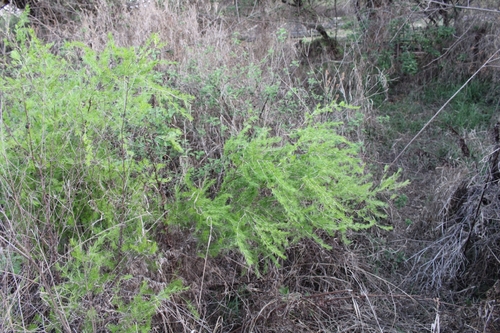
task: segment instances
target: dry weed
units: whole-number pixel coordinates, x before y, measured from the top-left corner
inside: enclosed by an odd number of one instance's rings
[[[467,297],[484,297],[486,291],[496,282],[500,262],[496,254],[499,250],[498,246],[499,232],[497,225],[499,218],[498,214],[500,210],[498,182],[497,180],[498,146],[496,146],[491,154],[484,158],[479,169],[471,175],[463,173],[461,177],[456,172],[453,182],[447,182],[448,186],[445,191],[447,195],[446,206],[441,212],[442,221],[437,230],[440,234],[435,241],[425,247],[411,258],[415,263],[412,271],[408,274],[407,279],[409,285],[418,286],[417,290],[438,294],[451,299]],[[448,294],[442,294],[445,289]]]
[[[373,268],[362,259],[364,250],[348,249],[331,238],[325,240],[333,246],[333,250],[325,250],[312,241],[301,242],[287,252],[288,259],[282,262],[280,267],[271,267],[260,277],[247,270],[240,256],[228,253],[220,258],[209,258],[206,262],[206,271],[203,275],[203,259],[187,256],[185,252],[178,256],[177,273],[190,283],[191,290],[175,304],[167,302],[162,311],[162,322],[158,318],[157,331],[252,332],[332,332],[397,332],[402,331],[415,332],[431,328],[437,315],[435,299],[407,294],[396,286],[372,273]],[[188,308],[196,306],[197,317]],[[444,305],[441,313],[446,314],[448,310]],[[169,331],[160,328],[169,327]]]

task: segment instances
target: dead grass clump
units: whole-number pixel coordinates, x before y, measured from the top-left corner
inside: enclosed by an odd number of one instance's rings
[[[82,13],[81,18],[81,23],[73,29],[67,31],[67,39],[83,41],[97,50],[102,49],[106,44],[110,34],[119,46],[143,46],[153,33],[158,34],[161,41],[168,45],[164,50],[159,50],[158,56],[165,59],[177,60],[182,57],[182,52],[195,42],[200,36],[195,8],[191,7],[187,9],[180,15],[166,2],[161,6],[152,1],[140,5],[136,8],[131,9],[122,2],[113,6],[107,6],[103,3],[96,13]]]
[[[163,250],[172,254],[172,259],[161,270],[164,276],[177,275],[190,286],[189,290],[164,303],[156,319],[155,332],[189,332],[193,330],[211,332],[312,332],[316,331],[369,332],[417,332],[430,329],[437,317],[442,319],[440,328],[464,327],[451,318],[455,307],[437,303],[434,299],[419,295],[410,295],[389,282],[372,273],[375,269],[364,257],[364,249],[348,248],[332,238],[324,239],[333,249],[327,250],[310,240],[302,241],[287,251],[287,259],[281,262],[281,267],[269,267],[259,276],[246,266],[242,257],[233,253],[226,253],[221,257],[202,259],[197,256],[195,247],[181,249],[183,236],[178,230],[170,234]]]
[[[454,25],[456,32],[456,39],[443,56],[444,60],[440,62],[444,69],[441,73],[443,80],[454,81],[462,80],[467,78],[478,70],[492,54],[498,50],[500,30],[498,18],[498,13],[483,11],[475,11],[471,10],[458,17]],[[487,65],[485,69],[479,74],[479,80],[486,81],[498,82],[500,73],[498,72],[497,59]]]
[[[78,12],[95,11],[98,1],[92,0],[54,0],[50,1],[30,0],[12,0],[2,2],[9,2],[19,8],[24,10],[28,5],[30,8],[32,17],[36,19],[39,24],[46,25],[66,23],[77,19]]]
[[[3,332],[13,332],[22,331],[22,323],[29,323],[37,316],[42,316],[48,309],[41,299],[40,295],[39,286],[37,282],[39,275],[39,271],[27,263],[21,266],[21,260],[13,250],[2,240],[1,244],[0,253],[0,306],[2,309],[0,316],[0,330]]]
[[[498,138],[498,122],[495,128],[495,140],[496,144],[491,154],[483,160],[483,165],[471,179],[464,179],[449,197],[447,208],[442,214],[441,234],[439,238],[414,255],[415,264],[414,271],[408,274],[408,282],[422,290],[438,294],[450,299],[462,299],[466,297],[484,297],[488,289],[497,281],[500,270],[500,261],[496,255],[500,250],[500,230],[498,226],[500,207],[500,196],[498,162],[499,149]]]

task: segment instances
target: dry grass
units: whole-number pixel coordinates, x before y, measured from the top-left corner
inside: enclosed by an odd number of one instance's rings
[[[417,263],[414,267],[414,273],[408,275],[409,284],[418,285],[420,289],[437,292],[444,289],[448,290],[452,299],[466,295],[470,297],[482,297],[489,288],[495,283],[498,276],[498,266],[500,262],[494,253],[498,253],[498,230],[497,225],[499,208],[498,197],[499,191],[497,185],[494,166],[496,162],[498,147],[493,147],[491,154],[483,159],[479,171],[472,175],[455,173],[452,179],[447,181],[447,198],[445,208],[440,215],[442,220],[436,231],[439,235],[436,240],[417,253],[413,257]]]
[[[364,249],[346,248],[334,239],[325,239],[334,249],[326,250],[309,240],[296,245],[287,252],[288,259],[282,262],[280,267],[270,267],[266,273],[259,277],[249,271],[239,256],[230,253],[219,258],[207,260],[205,274],[201,274],[205,260],[183,253],[178,255],[177,271],[192,287],[184,300],[174,306],[178,310],[172,311],[173,304],[167,303],[163,309],[162,321],[158,320],[158,330],[161,324],[177,332],[188,332],[195,330],[214,332],[295,332],[299,331],[378,332],[421,331],[423,327],[430,328],[436,316],[436,300],[420,295],[410,295],[389,282],[371,273],[373,269],[363,258]],[[192,313],[186,310],[185,299],[191,299],[192,304],[196,304],[199,318],[193,318]]]

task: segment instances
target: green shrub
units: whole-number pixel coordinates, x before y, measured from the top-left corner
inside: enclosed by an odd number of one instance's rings
[[[135,296],[122,294],[119,287],[126,283],[127,263],[132,258],[148,261],[157,249],[146,231],[164,214],[156,183],[165,181],[162,164],[151,155],[164,155],[166,151],[180,149],[177,139],[179,132],[170,125],[173,116],[190,118],[184,107],[189,97],[161,84],[161,77],[153,70],[157,64],[150,54],[158,45],[154,36],[145,47],[138,49],[116,47],[111,38],[104,52],[97,53],[79,43],[68,44],[57,56],[28,29],[18,29],[16,44],[12,44],[9,62],[0,79],[3,112],[0,132],[0,199],[14,242],[30,248],[30,260],[25,264],[35,265],[40,274],[40,294],[48,309],[47,319],[38,318],[46,329],[90,328],[95,322],[96,301],[106,295],[114,300],[117,310],[111,309],[98,323],[107,326],[109,317],[115,320],[114,331],[148,331],[151,318],[158,304],[156,296],[143,283]],[[48,281],[46,274],[57,277]],[[153,98],[157,101],[154,106],[149,101]]]
[[[293,243],[305,238],[311,238],[328,248],[318,233],[321,229],[331,235],[339,233],[346,242],[347,231],[366,229],[376,225],[385,229],[389,228],[378,223],[384,217],[383,208],[387,205],[379,198],[382,193],[393,191],[406,184],[397,182],[398,173],[385,178],[377,185],[370,174],[366,173],[365,166],[359,156],[360,146],[347,140],[336,132],[338,123],[316,121],[318,115],[341,107],[335,104],[328,107],[316,109],[313,115],[309,115],[305,126],[292,131],[287,139],[270,135],[269,130],[248,125],[244,131],[227,141],[224,148],[225,170],[222,186],[217,193],[209,193],[212,182],[208,181],[201,187],[196,187],[188,176],[186,180],[187,191],[178,191],[176,205],[173,209],[171,223],[179,223],[190,226],[194,223],[201,239],[208,244],[211,253],[216,254],[225,249],[237,249],[242,253],[249,265],[257,265],[260,258],[267,258],[276,263],[278,258],[285,258],[285,250]]]

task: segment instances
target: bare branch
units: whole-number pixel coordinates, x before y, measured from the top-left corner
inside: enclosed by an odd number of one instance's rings
[[[500,14],[500,10],[484,8],[479,7],[463,6],[446,3],[434,0],[430,0],[429,3],[429,4],[433,3],[443,7],[455,8],[460,9],[472,10],[490,12]]]

